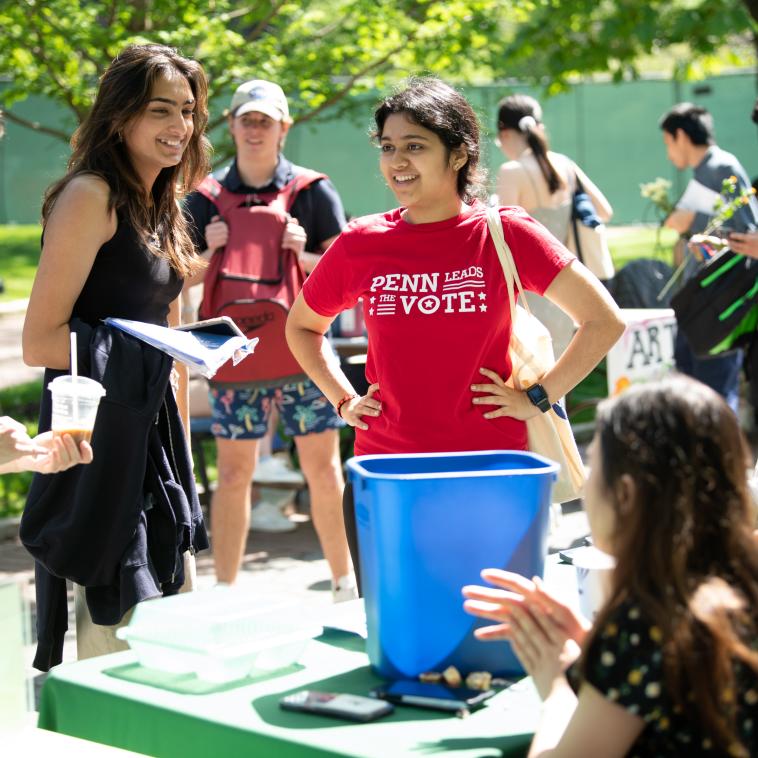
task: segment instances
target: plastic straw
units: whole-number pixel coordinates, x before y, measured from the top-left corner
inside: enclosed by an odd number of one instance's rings
[[[77,360],[77,335],[75,331],[70,331],[70,365],[72,380],[72,388],[71,386],[73,408],[72,417],[75,427],[78,422],[78,409],[77,386],[78,371]]]
[[[75,331],[70,331],[70,365],[71,373],[75,385],[78,374],[77,359],[77,335]]]

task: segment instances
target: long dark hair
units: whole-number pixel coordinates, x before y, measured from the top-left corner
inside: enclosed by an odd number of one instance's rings
[[[468,160],[457,172],[457,193],[467,203],[484,195],[485,172],[478,167],[480,156],[480,131],[477,117],[468,101],[454,89],[436,77],[413,77],[405,89],[384,99],[375,111],[374,118],[376,126],[375,138],[381,138],[386,120],[392,114],[403,113],[415,123],[433,132],[440,138],[449,155],[452,150],[465,146]]]
[[[510,129],[523,133],[552,195],[565,185],[563,178],[559,175],[548,156],[549,146],[548,142],[542,131],[536,127],[542,123],[542,111],[538,102],[530,96],[518,94],[505,97],[498,105],[498,130]]]
[[[748,645],[758,634],[758,547],[753,536],[753,510],[745,479],[749,453],[736,418],[721,397],[703,384],[682,376],[674,376],[659,383],[631,388],[617,399],[603,402],[597,410],[595,443],[599,446],[605,494],[616,509],[616,526],[611,545],[616,561],[610,598],[599,613],[585,650],[616,608],[627,599],[638,604],[645,619],[661,630],[666,689],[675,706],[688,713],[726,754],[745,755],[727,750],[738,744],[734,705],[737,701],[733,663],[740,660],[758,674],[758,653]],[[622,476],[629,475],[636,486],[632,507],[619,508],[614,492]],[[734,702],[726,702],[722,694],[731,688],[735,695]]]
[[[204,134],[208,118],[207,101],[207,82],[202,67],[195,61],[182,57],[172,48],[151,44],[128,46],[115,58],[101,78],[98,92],[90,113],[73,135],[67,174],[46,191],[42,212],[43,224],[47,222],[57,198],[74,176],[89,173],[101,177],[110,187],[109,211],[114,209],[132,225],[145,245],[157,256],[166,258],[174,269],[184,278],[203,264],[196,254],[178,200],[187,191],[193,188],[209,171],[210,144]],[[175,166],[162,169],[153,185],[151,203],[133,166],[127,149],[120,136],[127,125],[145,111],[155,82],[160,76],[182,75],[189,83],[196,103],[194,113],[194,130],[180,162]],[[152,240],[152,234],[157,235],[158,245]]]

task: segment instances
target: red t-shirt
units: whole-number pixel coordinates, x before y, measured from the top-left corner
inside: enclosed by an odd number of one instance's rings
[[[474,405],[471,384],[488,382],[478,368],[488,368],[507,378],[511,372],[507,355],[511,326],[505,278],[487,224],[485,207],[478,203],[458,216],[436,223],[410,224],[401,218],[401,209],[353,220],[329,248],[306,281],[302,292],[308,305],[319,314],[330,318],[351,307],[362,297],[368,340],[366,376],[370,383],[378,383],[382,410],[380,417],[363,417],[370,429],[356,431],[355,454],[443,452],[500,449],[526,449],[526,424],[509,417],[485,419],[482,414],[497,407]],[[574,258],[546,229],[519,208],[501,208],[505,238],[510,247],[524,288],[542,294],[560,270]]]

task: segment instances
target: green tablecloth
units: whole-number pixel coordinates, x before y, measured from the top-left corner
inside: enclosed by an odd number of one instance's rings
[[[298,757],[351,756],[359,757],[418,756],[449,754],[457,756],[525,756],[539,713],[539,701],[530,680],[522,681],[488,701],[487,705],[464,719],[420,709],[398,706],[393,715],[364,725],[312,715],[282,711],[279,706],[280,697],[305,688],[366,695],[380,681],[370,670],[362,638],[343,632],[329,631],[309,644],[298,665],[264,680],[259,680],[205,694],[184,694],[188,684],[170,676],[160,677],[162,687],[125,680],[148,672],[135,664],[134,653],[126,652],[59,666],[52,670],[41,692],[39,727],[153,756],[205,758],[210,755]]]
[[[381,681],[371,672],[362,637],[332,629],[310,643],[297,664],[270,677],[210,691],[198,681],[151,672],[138,666],[133,652],[125,652],[56,667],[51,672],[41,692],[39,727],[161,758],[206,758],[212,755],[270,758],[343,756],[361,758],[452,755],[458,758],[525,756],[539,717],[540,701],[530,679],[525,679],[489,700],[485,706],[465,719],[411,707],[396,707],[395,714],[364,725],[279,709],[280,698],[304,688],[365,695]],[[546,563],[545,582],[569,604],[576,607],[578,601],[575,569],[550,555]]]

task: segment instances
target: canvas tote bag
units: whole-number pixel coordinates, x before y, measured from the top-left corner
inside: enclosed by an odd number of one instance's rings
[[[533,384],[541,382],[542,378],[555,363],[550,332],[530,311],[523,295],[523,288],[510,250],[505,240],[498,208],[487,208],[487,222],[504,274],[508,292],[512,329],[508,350],[513,370],[507,384],[518,390],[524,390]],[[586,477],[586,472],[580,455],[564,407],[557,401],[550,410],[526,420],[529,450],[544,456],[560,464],[561,468],[552,493],[552,502],[563,502],[580,497]],[[516,303],[519,294],[525,307]]]

